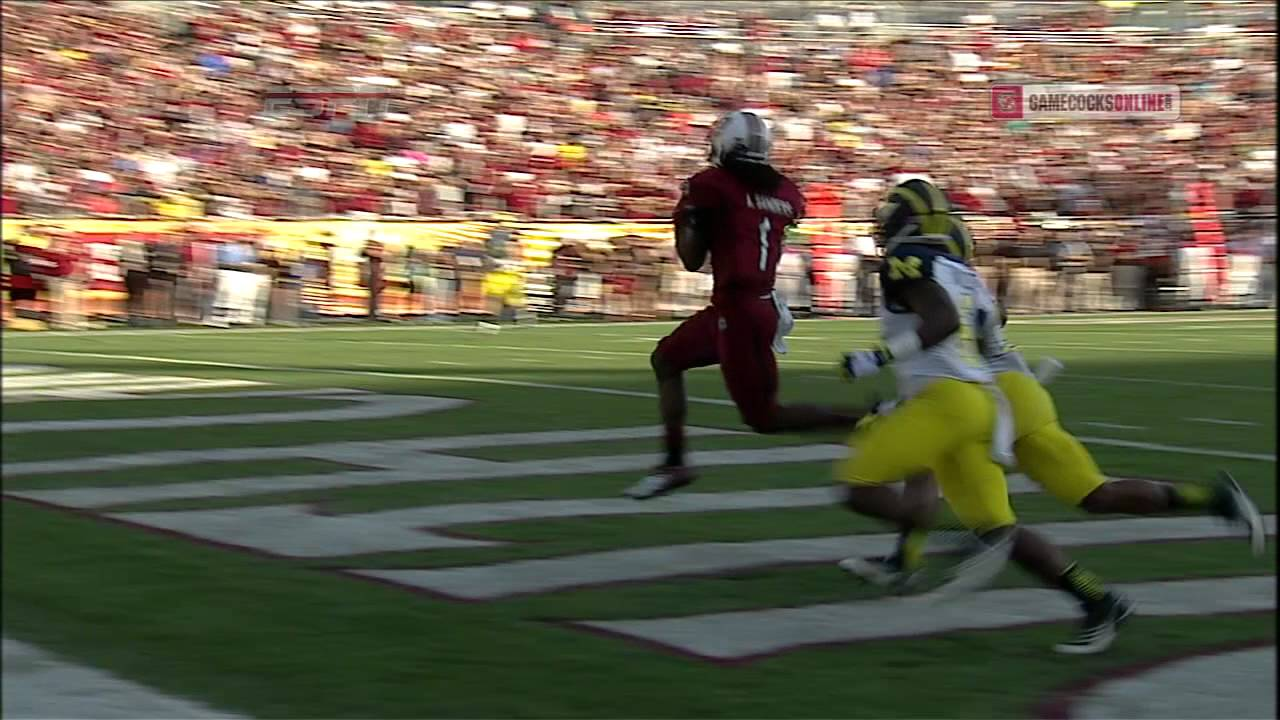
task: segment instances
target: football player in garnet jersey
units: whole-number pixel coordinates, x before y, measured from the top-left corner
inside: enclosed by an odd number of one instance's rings
[[[769,164],[771,134],[763,119],[751,112],[735,111],[722,118],[711,133],[710,166],[688,179],[673,215],[677,252],[686,271],[697,272],[710,257],[714,282],[711,304],[686,320],[659,342],[650,359],[658,382],[666,458],[655,471],[625,491],[633,499],[649,499],[691,483],[696,476],[685,462],[685,436],[686,398],[682,375],[688,369],[719,364],[728,391],[746,424],[759,433],[770,433],[854,426],[866,411],[778,403],[779,382],[774,350],[786,351],[781,339],[791,324],[789,312],[774,293],[775,271],[782,252],[783,232],[802,217],[806,205],[798,187]]]

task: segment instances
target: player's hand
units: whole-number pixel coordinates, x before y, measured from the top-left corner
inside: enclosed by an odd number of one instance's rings
[[[872,413],[876,415],[881,416],[889,414],[898,405],[898,399],[895,397],[886,399],[882,398],[875,401],[872,407]]]
[[[1033,372],[1037,380],[1043,385],[1049,384],[1064,368],[1063,363],[1052,357],[1044,357]]]
[[[887,360],[879,350],[866,350],[849,353],[844,353],[841,368],[843,376],[848,380],[852,380],[877,373]]]

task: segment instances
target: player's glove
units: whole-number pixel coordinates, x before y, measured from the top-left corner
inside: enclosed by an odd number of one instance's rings
[[[894,398],[880,399],[875,402],[872,407],[872,414],[879,416],[886,415],[893,411],[898,404],[898,400],[895,396]]]
[[[1063,363],[1052,357],[1045,357],[1040,362],[1034,372],[1036,379],[1043,385],[1047,385],[1061,372],[1064,367]]]
[[[841,365],[842,374],[848,380],[852,380],[877,373],[889,360],[889,356],[881,350],[865,350],[844,354]]]

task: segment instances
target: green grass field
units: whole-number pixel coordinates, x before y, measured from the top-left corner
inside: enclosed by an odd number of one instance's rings
[[[166,692],[258,717],[1029,717],[1049,693],[1123,668],[1219,646],[1274,639],[1273,609],[1212,604],[1197,612],[1139,614],[1105,656],[1069,659],[1050,652],[1072,621],[1020,623],[997,617],[989,628],[879,632],[883,618],[924,619],[932,611],[857,585],[833,561],[886,529],[834,507],[826,496],[839,435],[766,437],[746,434],[714,368],[693,371],[687,381],[701,481],[658,506],[622,500],[619,493],[657,460],[656,410],[647,354],[671,324],[542,324],[483,335],[468,327],[380,326],[266,330],[5,334],[3,351],[6,369],[5,388],[59,386],[56,378],[107,372],[129,397],[5,398],[4,634]],[[1200,480],[1229,468],[1267,514],[1275,513],[1275,317],[1273,311],[1014,318],[1009,333],[1032,362],[1052,354],[1067,366],[1052,388],[1065,425],[1086,441],[1108,475]],[[1177,535],[1123,518],[1090,517],[1030,491],[1015,496],[1015,508],[1027,523],[1107,523],[1062,528],[1070,554],[1109,581],[1125,584],[1215,579],[1226,603],[1237,580],[1274,576],[1275,550],[1253,559],[1243,541],[1210,531]],[[781,364],[785,399],[856,403],[881,387],[843,384],[834,373],[838,352],[873,343],[876,325],[862,320],[800,321]],[[804,625],[807,634],[755,653],[752,638],[791,622],[782,610],[832,604],[864,612],[869,621]],[[196,391],[144,389],[149,376],[251,381],[258,384]],[[1010,568],[989,594],[1036,587],[1032,579]],[[424,411],[396,396],[426,396],[467,401]],[[197,415],[207,423],[135,428],[150,418]],[[648,630],[671,618],[691,618],[677,639]],[[103,426],[60,429],[49,422],[92,419]],[[367,408],[364,418],[326,419],[323,413]],[[263,422],[235,414],[313,413]]]

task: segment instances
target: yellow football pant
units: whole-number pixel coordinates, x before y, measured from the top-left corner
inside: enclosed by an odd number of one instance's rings
[[[1087,449],[1060,425],[1052,397],[1044,387],[1032,377],[1020,372],[1006,372],[997,376],[997,384],[1008,400],[1015,420],[1015,436],[1014,453],[1021,471],[1060,501],[1070,506],[1078,506],[1088,495],[1105,482],[1105,478]]]
[[[851,456],[837,464],[837,479],[853,485],[877,485],[893,483],[926,470],[933,472],[947,501],[963,524],[979,533],[1015,524],[1016,520],[1010,505],[1003,470],[990,458],[990,442],[996,414],[996,404],[989,392],[979,385],[952,379],[939,379],[886,415],[862,425],[850,438]]]

